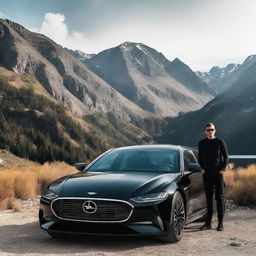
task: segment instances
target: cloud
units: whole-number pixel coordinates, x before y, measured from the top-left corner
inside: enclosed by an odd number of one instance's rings
[[[65,23],[65,18],[64,14],[58,13],[53,13],[49,12],[45,14],[44,19],[42,24],[39,28],[31,29],[31,31],[40,33],[45,35],[57,43],[65,47],[67,47],[73,49],[80,49],[82,45],[86,45],[86,40],[83,34],[79,32],[75,31],[69,31],[67,26]]]

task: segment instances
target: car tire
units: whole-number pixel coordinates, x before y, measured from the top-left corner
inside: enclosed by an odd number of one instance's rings
[[[163,234],[160,236],[160,240],[164,242],[174,243],[179,241],[182,237],[183,231],[185,224],[185,207],[183,198],[180,192],[176,191],[173,197],[172,204],[172,206],[170,214],[170,220],[167,227],[167,231]]]

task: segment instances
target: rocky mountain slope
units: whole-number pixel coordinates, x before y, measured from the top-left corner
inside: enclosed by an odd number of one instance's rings
[[[216,135],[222,138],[226,141],[231,154],[256,154],[256,149],[255,145],[256,137],[255,131],[256,123],[256,63],[252,63],[244,71],[239,73],[234,83],[223,93],[219,95],[208,103],[200,110],[185,114],[183,116],[169,119],[168,125],[164,135],[159,138],[159,142],[190,145],[193,146],[197,146],[198,141],[204,136],[204,125],[209,122],[212,122],[216,124],[217,131]],[[243,67],[239,67],[240,70]]]
[[[59,102],[45,90],[35,77],[25,74],[21,75],[7,70],[0,66],[0,149],[5,149],[20,157],[27,158],[42,163],[46,161],[63,160],[69,163],[72,163],[91,160],[109,148],[127,145],[152,143],[152,135],[151,135],[138,127],[122,119],[117,119],[115,115],[110,113],[106,114],[102,113],[91,114],[81,118],[76,116]],[[148,125],[153,129],[154,125]],[[151,134],[155,132],[151,130]]]
[[[201,107],[216,95],[214,91],[187,66],[178,59],[171,62],[165,58],[163,54],[141,43],[125,42],[118,46],[101,52],[98,54],[84,58],[85,55],[78,52],[73,52],[73,55],[77,57],[84,62],[86,66],[92,70],[120,93],[143,109],[156,114],[164,116],[174,116],[181,112],[185,112],[197,109]]]
[[[43,35],[31,32],[23,27],[11,21],[0,19],[0,65],[5,67],[18,73],[26,73],[35,76],[51,96],[52,95],[59,101],[70,107],[75,112],[80,115],[98,112],[114,112],[116,116],[129,120],[131,116],[138,116],[143,117],[148,115],[148,114],[119,93],[85,66],[62,47]]]
[[[0,49],[2,53],[0,57],[0,65],[18,73],[25,73],[35,76],[44,87],[48,93],[67,106],[80,116],[95,113],[114,113],[116,117],[128,120],[136,118],[152,118],[155,114],[159,116],[174,116],[180,113],[198,109],[215,96],[213,90],[186,65],[177,59],[170,63],[161,53],[143,44],[126,42],[116,47],[97,54],[86,54],[79,51],[68,51],[45,36],[37,33],[31,32],[20,25],[8,20],[0,19]]]

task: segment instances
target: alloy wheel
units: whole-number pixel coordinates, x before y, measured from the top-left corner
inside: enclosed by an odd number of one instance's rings
[[[175,232],[177,236],[180,236],[184,228],[185,224],[185,212],[183,199],[182,199],[180,195],[176,200],[175,202],[174,209],[174,217],[173,215],[174,226]]]

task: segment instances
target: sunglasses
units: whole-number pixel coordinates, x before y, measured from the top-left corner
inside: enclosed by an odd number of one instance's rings
[[[207,129],[206,131],[208,132],[216,130],[214,129]]]

